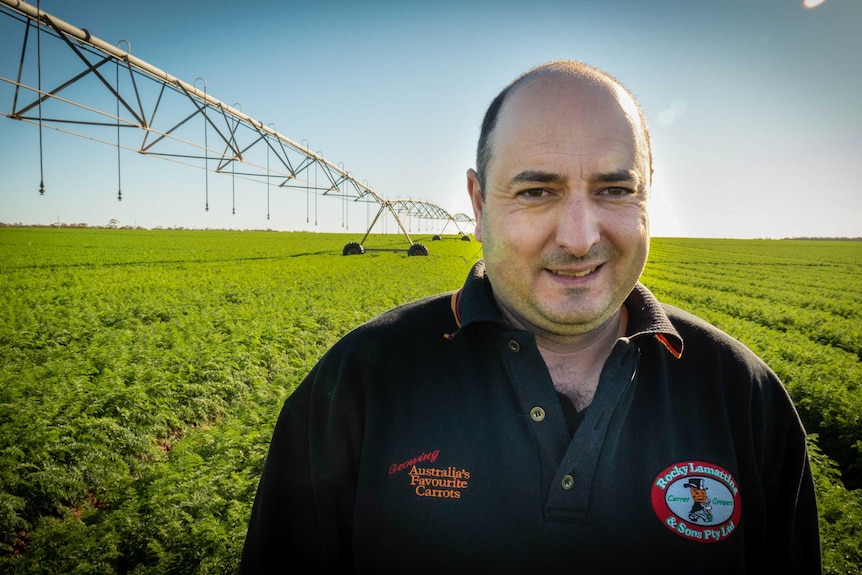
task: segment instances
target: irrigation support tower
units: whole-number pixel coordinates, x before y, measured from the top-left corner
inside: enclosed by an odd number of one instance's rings
[[[21,46],[15,79],[0,73],[0,82],[11,85],[14,93],[9,111],[2,111],[7,118],[37,125],[40,132],[40,164],[43,127],[106,144],[117,149],[118,200],[122,200],[120,150],[128,150],[214,172],[270,184],[275,182],[278,188],[298,190],[355,202],[378,204],[378,212],[361,242],[350,242],[343,248],[344,255],[364,254],[363,244],[382,215],[389,212],[408,242],[407,255],[427,255],[427,248],[413,241],[404,224],[405,218],[440,220],[453,224],[466,241],[463,227],[475,223],[472,217],[463,213],[451,214],[435,203],[417,199],[387,199],[334,163],[275,130],[274,124],[254,119],[235,106],[230,106],[208,94],[204,78],[188,83],[132,55],[130,42],[123,40],[114,46],[21,0],[0,0],[0,13],[21,22]],[[64,69],[78,67],[65,78],[45,77],[43,41],[53,43],[52,49],[65,51]],[[73,91],[68,88],[86,83],[86,89]],[[129,131],[140,138],[120,137]],[[17,55],[8,52],[2,57],[10,58]],[[45,193],[42,180],[39,193]],[[59,60],[51,61],[55,69]]]

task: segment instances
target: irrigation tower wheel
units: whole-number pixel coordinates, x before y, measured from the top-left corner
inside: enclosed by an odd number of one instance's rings
[[[427,256],[428,252],[427,248],[421,243],[414,243],[408,248],[407,252],[408,256]]]
[[[356,242],[349,242],[344,246],[342,254],[346,256],[351,255],[360,255],[365,253],[364,247],[360,243]]]

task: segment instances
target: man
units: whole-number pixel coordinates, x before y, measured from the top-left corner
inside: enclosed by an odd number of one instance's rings
[[[286,402],[274,433],[249,526],[241,572],[416,573],[744,573],[820,573],[817,514],[803,428],[777,376],[744,346],[699,319],[658,302],[638,280],[648,256],[649,232],[646,205],[652,174],[648,130],[636,100],[613,77],[579,63],[562,60],[532,69],[508,87],[492,102],[482,125],[476,171],[468,171],[468,186],[484,255],[460,290],[397,308],[358,328],[333,347]],[[690,484],[709,491],[711,512],[694,515]]]

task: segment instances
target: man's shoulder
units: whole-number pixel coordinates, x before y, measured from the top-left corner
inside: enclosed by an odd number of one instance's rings
[[[358,329],[374,331],[381,329],[388,330],[394,328],[403,328],[407,329],[421,327],[428,324],[450,324],[455,320],[451,310],[451,300],[454,292],[450,291],[424,297],[395,307],[362,324]]]
[[[721,328],[700,316],[670,304],[662,303],[662,306],[670,321],[678,331],[684,342],[684,357],[690,360],[703,361],[712,358],[725,364],[734,363],[745,366],[747,370],[771,372],[771,370],[762,359],[744,343]]]
[[[457,326],[451,307],[452,291],[429,296],[397,306],[363,323],[344,336],[340,345],[350,345],[371,340],[400,342],[407,339],[416,340],[428,337],[441,338],[444,333],[455,331]]]
[[[413,369],[439,358],[445,341],[444,334],[457,330],[450,307],[451,294],[444,293],[427,297],[395,307],[359,325],[341,337],[326,352],[303,383],[292,396],[297,398],[291,403],[301,404],[302,398],[315,393],[322,397],[330,397],[336,388],[344,392],[351,393],[363,387],[362,382],[375,381],[379,383],[388,381],[387,377],[394,373],[404,373],[404,369]]]

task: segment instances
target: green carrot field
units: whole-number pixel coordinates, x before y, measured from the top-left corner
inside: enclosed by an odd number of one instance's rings
[[[341,256],[343,246],[357,237],[337,234],[155,230],[0,228],[0,574],[230,574],[236,571],[253,498],[273,426],[282,402],[329,346],[345,332],[387,308],[430,294],[459,287],[472,264],[481,257],[481,244],[446,235],[442,241],[413,237],[428,246],[429,257],[408,257],[404,252],[370,251],[360,256]],[[862,563],[862,241],[655,239],[643,281],[660,299],[697,313],[750,346],[772,366],[789,390],[808,430],[820,504],[825,573],[859,573]],[[376,235],[365,241],[366,248],[406,248],[404,237]]]

